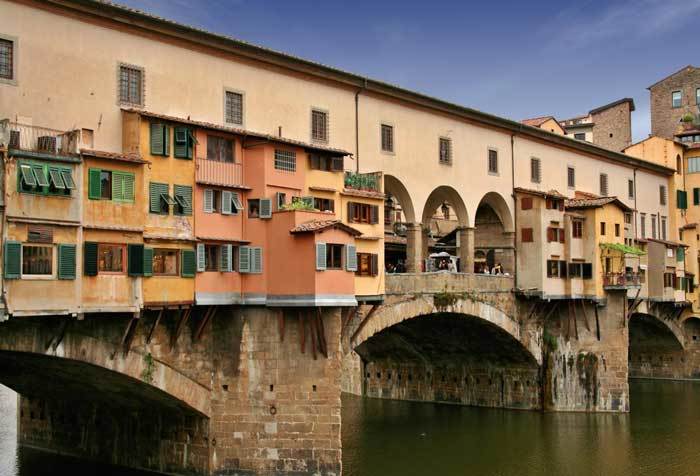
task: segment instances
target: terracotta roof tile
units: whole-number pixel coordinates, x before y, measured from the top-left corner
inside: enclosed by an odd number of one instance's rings
[[[343,195],[359,197],[368,198],[383,199],[385,198],[385,194],[378,192],[363,190],[359,190],[344,188],[341,194]]]
[[[515,189],[516,192],[534,195],[546,197],[563,198],[568,198],[556,190],[544,191],[537,190],[517,187]]]
[[[565,206],[568,209],[597,208],[611,203],[615,204],[625,211],[630,211],[633,210],[613,195],[608,197],[588,198],[582,198],[570,199],[566,201]]]
[[[151,162],[144,159],[138,154],[134,153],[115,153],[111,152],[88,149],[83,149],[80,151],[83,156],[98,158],[101,159],[116,160],[121,161],[142,164],[146,164]]]
[[[354,236],[359,236],[363,234],[360,231],[343,223],[340,220],[335,219],[331,220],[314,220],[303,223],[300,224],[290,230],[291,234],[316,232],[325,230],[329,228],[338,228],[345,232]]]
[[[521,123],[522,123],[529,126],[535,127],[539,127],[545,122],[551,119],[555,120],[556,123],[556,120],[553,116],[544,116],[540,117],[530,118],[522,120],[521,119]]]

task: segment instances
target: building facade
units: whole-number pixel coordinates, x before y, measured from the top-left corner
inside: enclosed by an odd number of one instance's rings
[[[651,121],[651,135],[669,139],[674,138],[679,132],[690,131],[697,129],[700,100],[700,68],[689,65],[680,70],[660,80],[647,88],[650,93]]]
[[[575,139],[588,141],[605,148],[620,152],[632,143],[631,122],[631,113],[635,110],[634,101],[630,98],[624,98],[591,110],[586,115],[567,119],[560,122],[561,126],[566,130],[566,135]]]

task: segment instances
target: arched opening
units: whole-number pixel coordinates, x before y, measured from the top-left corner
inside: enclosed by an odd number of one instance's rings
[[[489,192],[481,200],[476,210],[474,224],[474,247],[475,253],[474,272],[494,272],[513,275],[515,269],[514,254],[514,243],[513,224],[510,210],[502,196],[495,192]],[[476,255],[483,255],[485,259],[478,259]]]
[[[423,209],[422,220],[423,231],[422,248],[423,267],[426,271],[447,270],[471,272],[473,257],[473,240],[469,230],[469,219],[467,209],[460,195],[454,188],[447,186],[440,186],[431,192]]]
[[[415,239],[416,217],[411,198],[406,188],[396,177],[389,175],[384,175],[385,207],[384,223],[385,227],[385,267],[388,272],[406,272],[411,265],[407,261],[407,254],[408,242]],[[410,243],[415,247],[415,243]]]
[[[413,317],[386,328],[369,338],[355,349],[363,360],[363,395],[371,397],[457,403],[467,405],[512,408],[541,408],[539,367],[535,358],[517,339],[500,327],[477,316],[444,312]]]
[[[629,324],[629,345],[628,356],[630,377],[674,378],[679,376],[678,372],[681,368],[685,358],[682,343],[672,329],[672,324],[668,323],[656,316],[642,313],[636,313],[631,316]]]

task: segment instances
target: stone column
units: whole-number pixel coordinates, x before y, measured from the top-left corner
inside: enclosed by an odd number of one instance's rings
[[[461,267],[459,271],[463,272],[474,273],[474,233],[475,229],[472,227],[459,227],[457,231],[459,238],[459,254]]]
[[[420,223],[406,223],[407,228],[406,235],[407,240],[406,255],[406,267],[408,273],[417,273],[421,271],[422,253],[423,246],[422,245],[422,227]]]

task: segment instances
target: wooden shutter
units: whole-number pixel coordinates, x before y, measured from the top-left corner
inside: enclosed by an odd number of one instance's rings
[[[592,279],[592,263],[583,263],[582,266],[582,275],[583,279]]]
[[[700,205],[700,188],[694,188],[693,191],[693,204],[696,205]]]
[[[231,197],[234,209],[231,211],[235,214],[239,213],[244,208],[239,195],[237,192],[232,192]]]
[[[525,197],[521,198],[521,210],[527,210],[532,209],[533,205],[533,201],[532,197]]]
[[[250,260],[250,255],[251,255],[249,246],[240,246],[239,249],[239,261],[238,259],[239,272],[244,273],[251,273]]]
[[[219,268],[221,272],[231,272],[232,268],[233,246],[230,244],[225,244],[220,246],[220,266]]]
[[[566,261],[559,261],[559,277],[564,278],[567,276],[567,265]]]
[[[320,271],[321,270],[327,270],[327,265],[326,244],[318,242],[315,244],[316,250],[316,270]]]
[[[22,246],[20,242],[12,241],[6,241],[4,245],[4,279],[18,279],[21,275],[21,262]]]
[[[192,215],[192,187],[184,185],[173,185],[173,194],[175,197],[179,196],[182,209],[182,215],[188,216]],[[176,197],[176,202],[178,199]]]
[[[83,267],[84,275],[89,276],[98,276],[98,243],[94,242],[84,242],[84,248],[83,253],[84,262]]]
[[[533,229],[531,228],[522,228],[521,231],[521,241],[524,242],[533,242]]]
[[[346,269],[349,271],[357,271],[357,254],[355,245],[346,245]]]
[[[71,280],[76,278],[76,255],[77,257],[76,245],[72,244],[58,244],[58,279],[65,280]]]
[[[687,192],[682,190],[677,190],[677,208],[680,209],[687,209]]]
[[[232,208],[231,191],[222,191],[220,195],[221,195],[221,213],[225,215],[230,215],[232,212]]]
[[[320,169],[320,156],[317,154],[311,154],[309,155],[310,163],[310,168],[316,170]]]
[[[149,277],[152,276],[153,270],[153,256],[154,252],[153,248],[148,248],[144,247],[143,252],[143,276]]]
[[[259,217],[262,218],[272,218],[272,200],[268,198],[260,198]]]
[[[559,242],[561,243],[565,243],[565,230],[561,228],[557,229],[559,237]]]
[[[262,273],[263,264],[262,247],[252,247],[251,250],[251,272],[256,273]]]
[[[155,183],[151,182],[149,185],[149,211],[152,213],[160,213],[160,195],[161,191],[160,184]]]
[[[139,276],[143,275],[144,263],[144,244],[127,244],[128,266],[128,274],[131,276]]]
[[[135,198],[135,177],[133,173],[122,173],[123,193],[123,202],[133,203]]]
[[[547,241],[549,242],[556,241],[554,235],[554,229],[550,227],[548,227],[547,230]]]
[[[151,155],[166,155],[165,127],[163,124],[151,123],[150,128],[150,151]]]
[[[204,197],[204,201],[203,199],[204,206],[203,210],[207,213],[212,213],[213,211],[214,191],[211,189],[206,189],[203,191]]]
[[[347,221],[353,223],[355,222],[354,217],[355,206],[354,202],[348,202],[347,207]]]
[[[123,177],[120,173],[116,172],[112,172],[112,200],[118,202],[122,202],[124,198],[123,193]]]
[[[373,224],[378,224],[379,211],[379,207],[376,205],[372,205],[374,206],[370,206],[370,223]]]
[[[88,195],[89,199],[95,199],[99,200],[101,197],[101,169],[95,169],[91,168],[88,172]]]
[[[181,250],[181,277],[194,277],[196,270],[196,258],[194,250]]]
[[[189,128],[182,126],[177,126],[173,129],[175,130],[174,151],[174,156],[177,158],[191,159],[193,154],[193,139],[192,134]]]
[[[344,169],[344,161],[343,157],[333,157],[332,159],[331,166],[331,170],[334,171],[343,171]]]
[[[378,257],[380,257],[376,254],[371,254],[370,257],[370,273],[372,276],[376,276],[379,274],[378,263]]]
[[[197,259],[197,272],[201,272],[205,271],[206,267],[206,257],[205,246],[203,243],[199,243],[196,245]]]

